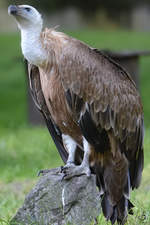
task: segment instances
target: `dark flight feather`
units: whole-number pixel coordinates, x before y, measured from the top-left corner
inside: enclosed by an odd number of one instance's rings
[[[41,112],[42,113],[45,120],[45,122],[52,138],[55,144],[64,163],[66,163],[68,157],[68,153],[67,152],[65,149],[62,141],[61,132],[54,122],[52,120],[50,114],[46,105],[45,101],[41,88],[39,72],[38,67],[37,67],[33,65],[29,64],[28,67],[29,79],[31,94],[34,102],[37,107]],[[39,94],[40,92],[40,96]]]

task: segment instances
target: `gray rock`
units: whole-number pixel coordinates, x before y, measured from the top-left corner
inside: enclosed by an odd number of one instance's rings
[[[17,213],[10,223],[12,225],[66,225],[70,224],[77,225],[88,225],[99,215],[100,211],[100,204],[99,193],[97,189],[96,184],[95,175],[93,175],[88,179],[86,175],[82,175],[78,177],[74,177],[69,180],[62,180],[62,174],[59,172],[61,168],[57,168],[51,170],[40,178],[38,182],[35,186],[26,197],[23,206],[19,209]]]

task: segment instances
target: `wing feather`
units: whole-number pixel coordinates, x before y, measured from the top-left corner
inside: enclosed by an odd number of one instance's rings
[[[94,135],[99,136],[98,132],[102,133],[106,142],[108,139],[106,133],[111,130],[120,144],[120,150],[125,154],[131,165],[130,168],[131,177],[133,178],[132,183],[132,187],[136,187],[137,182],[135,174],[138,173],[140,178],[141,174],[141,169],[143,166],[143,111],[140,97],[134,82],[126,71],[122,67],[100,51],[96,49],[91,48],[85,44],[73,38],[63,35],[63,39],[67,40],[64,45],[62,43],[58,49],[56,44],[54,50],[59,73],[61,77],[62,85],[66,94],[66,99],[71,112],[74,117],[81,127],[82,132],[87,134],[88,141],[95,142],[96,146],[103,146],[102,142],[97,144]],[[87,129],[87,124],[90,120],[89,126],[93,129],[93,133]],[[46,48],[51,49],[50,44],[47,44]]]
[[[64,163],[66,163],[68,156],[68,154],[65,149],[63,145],[61,132],[54,122],[51,117],[48,109],[42,92],[40,80],[39,71],[38,67],[35,66],[31,64],[28,64],[28,68],[29,80],[31,93],[35,104],[40,111],[42,113],[46,123],[48,129],[55,144],[57,148]]]
[[[59,59],[59,69],[63,86],[66,93],[69,89],[71,96],[76,95],[86,104],[88,104],[88,109],[96,126],[108,131],[112,129],[116,137],[122,142],[126,143],[125,151],[129,149],[136,153],[138,148],[142,149],[142,142],[141,140],[143,136],[143,111],[140,97],[134,82],[129,75],[123,68],[101,52],[92,49],[81,42],[80,42],[75,39],[70,39],[70,43],[64,47],[61,55]],[[84,107],[81,108],[80,117],[86,111]]]

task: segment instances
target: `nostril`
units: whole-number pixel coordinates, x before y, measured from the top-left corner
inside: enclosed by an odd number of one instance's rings
[[[10,14],[14,15],[17,14],[17,6],[13,5],[10,5],[8,8],[9,15]]]

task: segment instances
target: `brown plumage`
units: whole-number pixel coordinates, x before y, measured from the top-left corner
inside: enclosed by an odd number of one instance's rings
[[[59,40],[59,35],[54,38],[51,30],[46,30],[42,35],[47,41],[45,47],[50,55],[52,50],[54,64],[47,62],[46,71],[45,70],[45,65],[39,69],[40,73],[41,85],[45,101],[53,121],[59,128],[61,132],[70,135],[78,143],[82,146],[82,136],[84,132],[84,125],[82,125],[82,121],[87,110],[100,135],[103,130],[106,134],[106,139],[108,143],[100,143],[97,148],[101,147],[102,149],[94,149],[95,142],[90,141],[91,137],[85,136],[91,145],[91,154],[90,159],[94,171],[95,167],[98,180],[98,186],[100,187],[103,198],[102,204],[104,213],[106,217],[114,222],[116,218],[120,221],[124,221],[126,217],[125,207],[131,204],[127,199],[129,198],[129,189],[139,186],[143,164],[143,151],[142,147],[143,133],[143,112],[140,97],[137,91],[134,83],[128,74],[122,68],[100,52],[97,52],[79,41],[63,35]],[[123,201],[123,213],[119,211],[122,206],[119,208],[116,207]],[[61,38],[67,40],[67,44],[61,46]],[[51,37],[53,43],[56,38],[56,43],[51,44]],[[69,93],[68,101],[65,96]],[[86,119],[88,129],[88,118]],[[102,147],[106,145],[106,150]],[[108,206],[112,209],[107,210]],[[90,131],[95,135],[93,130]],[[63,126],[64,122],[67,126]],[[59,48],[57,44],[59,42]]]
[[[84,161],[83,155],[84,145],[82,141],[84,136],[90,149],[89,162],[91,171],[96,174],[97,180],[97,184],[99,188],[102,201],[102,208],[106,218],[111,220],[113,225],[117,219],[119,224],[124,224],[126,220],[128,211],[132,213],[132,204],[129,200],[130,189],[138,188],[140,181],[143,168],[143,110],[139,94],[133,81],[129,75],[122,67],[100,52],[73,38],[54,30],[47,29],[40,34],[39,42],[46,55],[41,62],[34,65],[29,61],[29,77],[32,94],[35,102],[45,119],[49,130],[64,162],[67,162],[69,151],[62,137],[66,135],[72,138],[77,144],[75,163],[77,165]],[[28,60],[28,55],[24,55]]]

